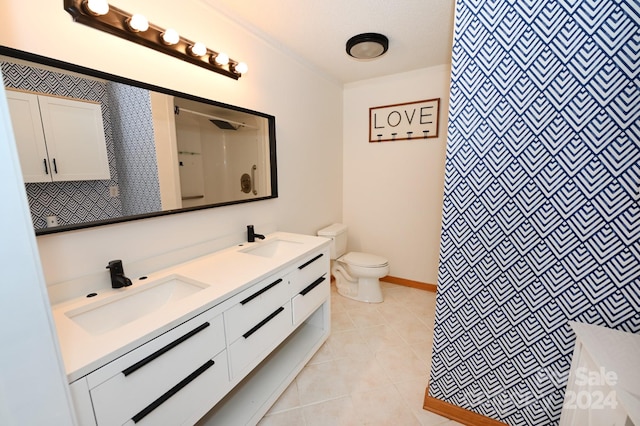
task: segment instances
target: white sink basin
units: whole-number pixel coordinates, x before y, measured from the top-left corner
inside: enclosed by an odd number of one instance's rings
[[[257,242],[247,248],[240,250],[243,253],[269,258],[272,258],[291,254],[300,249],[302,243],[295,241],[279,239],[274,239]]]
[[[172,275],[147,284],[126,288],[119,294],[93,302],[65,313],[71,320],[90,333],[96,335],[102,334],[128,324],[138,319],[170,306],[180,300],[209,286],[176,275]]]

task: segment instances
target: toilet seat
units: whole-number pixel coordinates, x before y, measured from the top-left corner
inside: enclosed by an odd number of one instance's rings
[[[384,267],[388,265],[388,260],[383,257],[367,253],[357,252],[349,252],[340,258],[339,260],[349,265],[370,268],[377,268]]]

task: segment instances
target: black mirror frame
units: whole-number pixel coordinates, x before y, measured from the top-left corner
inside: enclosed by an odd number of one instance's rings
[[[0,45],[0,55],[31,62],[93,77],[138,87],[148,90],[229,109],[262,117],[268,120],[270,174],[271,184],[271,194],[267,196],[206,205],[161,211],[123,217],[41,229],[34,231],[37,236],[82,229],[137,220],[205,209],[245,203],[269,199],[278,198],[276,146],[276,130],[275,117],[271,115],[240,107],[184,93],[115,75],[70,63]]]

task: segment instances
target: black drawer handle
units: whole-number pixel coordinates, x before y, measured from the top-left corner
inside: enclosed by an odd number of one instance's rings
[[[306,262],[298,267],[299,270],[303,269],[309,265],[323,256],[323,253],[321,253],[310,260]]]
[[[206,322],[195,329],[186,334],[169,344],[148,356],[129,367],[122,371],[122,372],[126,377],[141,368],[147,364],[183,342],[192,337],[201,331],[210,326],[210,322]]]
[[[240,302],[241,306],[249,302],[267,291],[281,282],[282,282],[282,279],[279,279],[274,282],[266,286],[252,295],[246,298]]]
[[[275,311],[248,331],[242,335],[246,339],[266,324],[272,319],[282,312],[285,308],[284,307],[280,307]]]
[[[161,405],[204,372],[216,363],[212,360],[208,360],[207,362],[180,382],[149,405],[137,414],[132,417],[133,422],[137,423]]]
[[[325,276],[322,276],[309,285],[305,288],[299,293],[300,295],[304,296],[311,291],[325,280]]]
[[[48,168],[47,161],[46,159],[43,159],[44,166],[45,172],[45,174],[49,174]]]

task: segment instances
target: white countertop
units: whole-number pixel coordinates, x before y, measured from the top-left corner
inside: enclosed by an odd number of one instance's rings
[[[166,269],[147,274],[146,280],[132,279],[133,285],[122,289],[111,289],[99,292],[97,296],[91,298],[83,297],[71,300],[52,306],[52,310],[68,380],[72,382],[131,350],[206,310],[222,303],[229,298],[272,274],[276,269],[290,266],[302,259],[309,251],[328,245],[330,241],[326,238],[290,233],[277,232],[267,236],[265,240],[233,246]],[[203,285],[204,289],[175,302],[170,306],[151,313],[118,328],[99,334],[92,334],[72,320],[67,314],[68,312],[132,290],[172,275],[177,275]],[[300,243],[288,245],[287,250],[272,257],[266,257],[241,252],[249,248],[267,244],[277,239]]]

